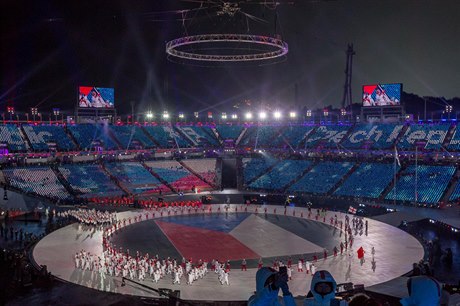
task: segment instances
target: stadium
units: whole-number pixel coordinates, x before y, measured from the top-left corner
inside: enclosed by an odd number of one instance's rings
[[[128,103],[127,86],[96,77],[77,77],[71,82],[63,81],[62,103],[46,105],[61,87],[40,89],[25,78],[10,86],[11,69],[1,70],[7,76],[0,91],[3,110],[0,125],[0,182],[4,195],[0,200],[1,285],[6,289],[0,296],[1,303],[12,305],[126,305],[319,305],[320,300],[334,305],[459,305],[460,169],[458,165],[460,146],[456,107],[459,98],[416,98],[403,90],[403,83],[363,81],[357,97],[352,95],[353,43],[346,50],[345,84],[341,106],[300,102],[296,79],[291,103],[277,101],[284,91],[280,86],[272,102],[268,91],[247,99],[229,98],[204,106],[206,98],[228,94],[217,85],[193,98],[195,84],[185,88],[186,82],[205,84],[236,70],[243,76],[229,84],[244,83],[251,72],[262,68],[271,80],[281,73],[273,67],[292,65],[287,59],[301,49],[288,35],[249,34],[250,21],[260,23],[273,17],[277,33],[284,7],[290,10],[297,2],[249,1],[177,1],[172,12],[167,4],[153,5],[154,11],[132,8],[130,19],[159,23],[181,23],[185,34],[153,45],[164,52],[160,72],[164,85],[154,93],[171,103],[154,104],[146,89],[140,101]],[[214,18],[241,19],[228,27],[235,29],[243,19],[246,32],[228,34],[228,28],[192,35],[198,22],[208,31],[216,30],[200,18],[202,11]],[[61,7],[63,17],[40,19],[57,31],[54,22],[66,24],[69,29],[81,29],[72,23],[75,18]],[[127,16],[118,12],[97,14],[104,22]],[[35,105],[22,102],[30,96],[22,86],[43,99]],[[415,290],[422,290],[423,303],[416,300]],[[271,276],[259,284],[259,276],[267,271]],[[213,69],[204,81],[202,69]],[[138,30],[128,20],[125,25],[132,31]],[[173,94],[190,100],[174,101]],[[149,81],[161,76],[147,73]],[[104,57],[87,55],[97,61]],[[414,287],[422,280],[425,287]],[[267,103],[250,101],[261,98]],[[154,33],[168,33],[163,28]],[[405,89],[413,83],[404,82]]]

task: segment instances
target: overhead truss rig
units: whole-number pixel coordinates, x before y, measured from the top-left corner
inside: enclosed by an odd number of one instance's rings
[[[172,40],[166,43],[166,53],[170,56],[184,59],[198,61],[221,62],[259,61],[268,60],[288,55],[288,44],[281,39],[267,36],[238,34],[201,34],[203,35],[187,36]],[[248,45],[249,52],[245,54],[205,54],[199,53],[198,44],[211,43],[217,44],[231,42],[232,43]],[[267,47],[270,47],[274,50],[263,52],[252,52],[250,46],[255,45]],[[195,51],[194,52],[177,50],[184,46],[193,46]]]

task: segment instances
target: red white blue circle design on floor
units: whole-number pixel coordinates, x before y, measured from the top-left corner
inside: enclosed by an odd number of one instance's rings
[[[312,258],[315,254],[322,258],[324,249],[330,254],[335,246],[339,247],[340,243],[344,238],[341,231],[332,226],[311,220],[287,216],[267,214],[237,213],[216,213],[212,214],[198,214],[166,216],[162,218],[135,223],[119,230],[111,237],[111,241],[115,248],[120,248],[133,254],[138,251],[144,254],[157,255],[161,258],[175,258],[179,260],[184,257],[189,260],[196,261],[200,259],[210,261],[214,259],[221,261],[239,261],[243,259],[248,260],[248,266],[254,266],[260,257],[267,263],[277,259],[290,257],[294,260],[298,258]]]

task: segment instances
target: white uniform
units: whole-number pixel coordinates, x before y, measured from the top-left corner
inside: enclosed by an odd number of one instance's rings
[[[223,276],[223,280],[222,284],[226,284],[229,285],[229,274],[228,272],[224,272]]]
[[[174,277],[173,284],[177,284],[176,283],[180,285],[180,274],[178,269],[176,269],[174,273]]]
[[[316,271],[316,267],[313,263],[311,266],[311,271],[312,277],[315,273]]]

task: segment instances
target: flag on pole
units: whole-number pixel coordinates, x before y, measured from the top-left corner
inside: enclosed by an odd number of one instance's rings
[[[352,214],[356,214],[357,210],[357,209],[352,206],[350,206],[348,210],[348,212]]]
[[[399,167],[401,167],[401,165],[398,153],[396,146],[394,147],[395,151],[395,154],[394,152],[395,156],[395,159]]]

